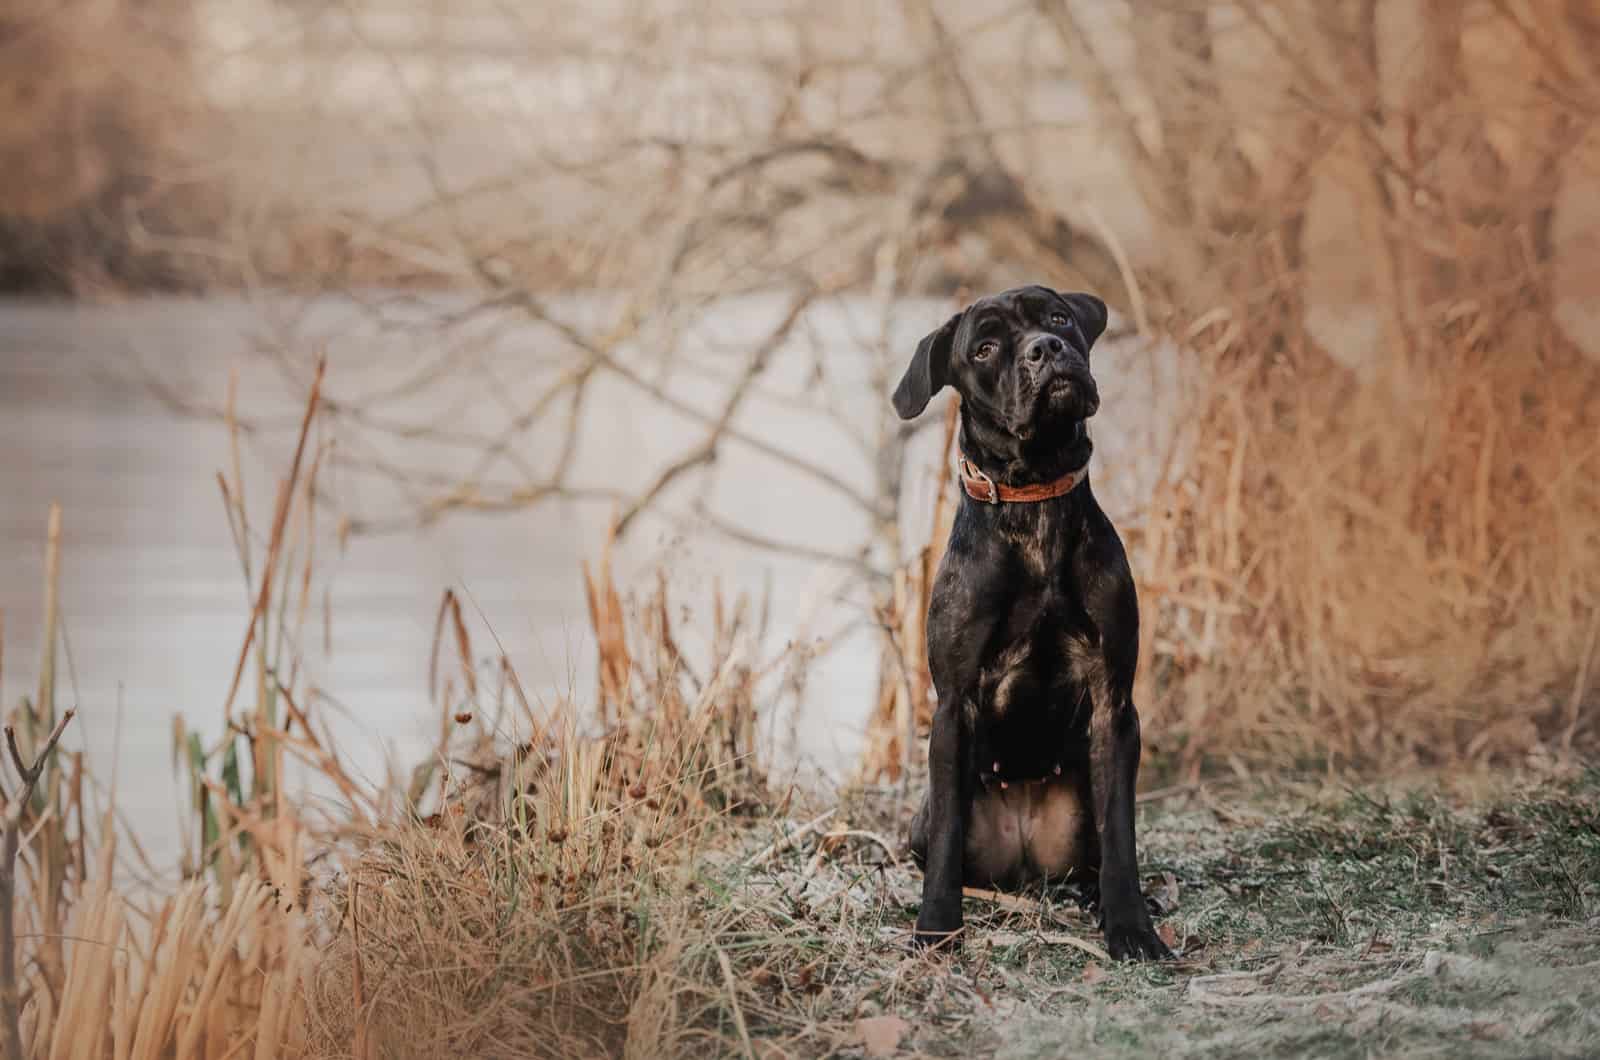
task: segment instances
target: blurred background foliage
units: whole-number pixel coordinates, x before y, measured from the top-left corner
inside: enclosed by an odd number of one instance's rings
[[[1164,446],[1140,452],[1141,486],[1120,508],[1147,604],[1142,690],[1158,745],[1195,767],[1219,741],[1293,757],[1435,759],[1549,754],[1593,734],[1590,677],[1600,608],[1600,495],[1592,484],[1600,329],[1592,264],[1600,239],[1600,14],[1583,0],[1152,1],[552,3],[237,0],[8,0],[0,10],[1,275],[9,288],[98,295],[169,288],[295,291],[312,298],[380,289],[452,292],[407,320],[412,334],[448,337],[466,316],[510,314],[545,328],[551,385],[519,412],[524,430],[576,434],[593,383],[613,376],[682,412],[666,385],[680,337],[738,297],[785,292],[781,311],[719,364],[725,404],[692,415],[705,434],[622,503],[621,529],[730,447],[757,445],[738,410],[764,375],[809,356],[824,374],[827,353],[793,348],[822,304],[892,306],[913,295],[946,299],[1027,278],[1101,292],[1119,313],[1119,335],[1176,352],[1179,382],[1140,411],[1170,426]],[[877,409],[846,415],[822,408],[861,442],[845,471],[792,452],[767,454],[846,500],[866,529],[849,560],[870,574],[887,633],[877,755],[899,762],[908,713],[926,715],[926,682],[896,676],[919,672],[917,608],[940,538],[932,498],[899,503],[908,434]],[[561,464],[492,491],[482,477],[416,479],[418,521],[458,510],[531,508],[578,491]],[[884,324],[866,378],[884,391],[903,352]],[[486,468],[533,435],[511,429],[483,452]],[[335,402],[329,420],[360,430],[360,410]],[[556,296],[600,296],[591,312],[557,308]]]

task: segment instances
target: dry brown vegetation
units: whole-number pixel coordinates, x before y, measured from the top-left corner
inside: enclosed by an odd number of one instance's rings
[[[980,1029],[994,978],[1013,994],[1083,976],[1093,930],[1049,901],[998,911],[982,928],[1026,938],[963,979],[895,950],[914,892],[888,809],[855,807],[828,819],[768,788],[752,734],[760,717],[761,619],[751,603],[720,607],[709,660],[680,653],[665,583],[629,612],[602,556],[585,572],[600,661],[594,710],[534,711],[507,665],[481,670],[459,602],[442,603],[434,679],[440,746],[405,790],[368,791],[349,777],[298,687],[294,637],[306,622],[323,464],[406,482],[414,502],[394,524],[573,500],[615,505],[619,540],[650,516],[845,570],[882,631],[883,676],[866,776],[905,780],[929,704],[919,622],[950,502],[904,503],[917,429],[835,399],[853,382],[885,395],[905,353],[894,307],[1024,278],[1098,290],[1119,310],[1129,360],[1174,347],[1180,386],[1150,413],[1175,428],[1119,516],[1146,610],[1140,697],[1153,766],[1172,772],[1217,849],[1194,861],[1188,817],[1154,838],[1154,871],[1241,888],[1181,914],[1186,931],[1225,938],[1224,967],[1181,1004],[1273,1014],[1342,1005],[1416,1026],[1447,1021],[1437,988],[1440,902],[1464,925],[1508,911],[1562,917],[1589,961],[1594,914],[1592,785],[1483,810],[1357,811],[1280,824],[1205,800],[1203,768],[1491,763],[1541,769],[1595,749],[1600,621],[1600,369],[1587,307],[1600,84],[1600,24],[1581,0],[1213,4],[1173,0],[1140,11],[1064,0],[972,7],[912,0],[899,5],[797,4],[759,14],[738,4],[510,13],[498,6],[430,24],[441,37],[493,29],[523,74],[568,70],[573,96],[473,91],[426,45],[413,55],[361,4],[339,18],[304,15],[236,59],[266,70],[316,51],[395,79],[371,125],[294,95],[274,127],[346,132],[353,146],[408,142],[405,188],[366,188],[370,167],[336,187],[290,172],[302,153],[248,142],[224,184],[247,206],[187,251],[209,283],[344,292],[377,320],[390,308],[358,283],[447,287],[451,299],[408,304],[407,329],[439,340],[413,384],[466,379],[488,409],[508,386],[479,365],[468,323],[536,325],[535,395],[487,434],[464,436],[355,394],[301,423],[298,451],[265,530],[246,517],[236,467],[221,483],[255,606],[220,740],[176,732],[196,811],[184,890],[144,905],[114,885],[120,840],[87,804],[82,766],[57,750],[22,817],[16,967],[25,1056],[779,1055],[842,1047],[885,1005]],[[862,527],[860,546],[822,554],[718,516],[705,488],[732,451],[819,492]],[[635,485],[578,481],[569,460],[606,384],[655,403],[687,423],[688,440]],[[769,383],[844,442],[844,458],[775,448],[746,417]],[[685,338],[738,297],[776,292],[776,312],[712,357]],[[1256,967],[1250,934],[1281,921],[1343,963]],[[336,821],[304,814],[279,781],[286,754],[306,760],[343,794]],[[1496,1034],[1549,1032],[1580,1056],[1594,1028],[1531,1002]],[[872,308],[862,360],[843,369],[816,312]],[[397,440],[473,452],[467,473],[376,461],[372,449]],[[15,715],[26,761],[57,722],[50,654],[38,696]],[[1245,928],[1217,922],[1291,877],[1302,884]],[[279,355],[317,400],[318,373],[279,318]],[[1164,981],[1118,972],[1109,989],[1179,1007]],[[1351,920],[1358,896],[1406,894],[1372,925]],[[679,372],[716,384],[710,401],[683,397]],[[1349,978],[1376,959],[1387,975],[1366,995]],[[742,821],[797,811],[810,827]],[[770,382],[780,367],[805,380],[787,392]],[[574,308],[558,290],[607,295]]]
[[[557,150],[537,137],[489,178],[462,173],[467,159],[423,134],[417,157],[438,163],[405,220],[367,218],[349,246],[426,246],[431,275],[470,294],[437,322],[453,349],[433,369],[472,373],[461,318],[519,316],[542,326],[546,386],[489,441],[471,475],[424,486],[417,516],[533,507],[564,496],[619,502],[626,534],[643,514],[867,574],[871,605],[906,635],[885,642],[880,732],[904,732],[905,694],[926,714],[915,614],[931,512],[903,509],[908,434],[879,406],[865,412],[833,397],[857,378],[883,393],[906,353],[888,307],[901,297],[1037,278],[1103,292],[1142,340],[1176,345],[1181,385],[1152,408],[1117,412],[1174,425],[1162,450],[1121,455],[1151,485],[1119,510],[1147,606],[1142,698],[1162,759],[1189,770],[1228,756],[1391,764],[1555,754],[1591,740],[1600,506],[1594,487],[1595,336],[1581,322],[1596,152],[1596,27],[1585,6],[1443,1],[1409,4],[1164,4],[1133,20],[1108,7],[1047,0],[983,13],[915,2],[830,20],[812,4],[759,21],[735,5],[652,19],[633,13],[544,37],[554,23],[517,26],[535,57],[562,48],[617,76],[607,107],[582,94],[561,114],[582,136]],[[547,470],[510,463],[518,438],[577,438],[594,389],[610,379],[694,422],[688,442],[638,489],[573,479],[563,449]],[[730,521],[696,495],[725,451],[751,452],[864,525],[859,548],[821,555]],[[816,425],[859,442],[846,464],[801,451],[764,452],[747,410],[772,375],[801,360],[828,391]],[[747,345],[700,359],[687,335],[741,292],[793,291]],[[853,376],[815,331],[818,312],[864,302],[884,321]],[[477,114],[446,78],[409,116],[425,135]],[[685,55],[698,65],[674,114],[642,103]],[[547,298],[562,284],[613,292],[606,312],[578,315]],[[710,407],[670,385],[685,370],[719,381]],[[892,774],[905,745],[878,740]],[[1137,341],[1114,355],[1143,372]],[[529,210],[529,197],[572,209]],[[342,284],[338,267],[310,282]]]
[[[1595,645],[1600,502],[1593,485],[1597,366],[1555,321],[1557,296],[1578,244],[1560,237],[1578,188],[1591,186],[1594,144],[1588,125],[1599,84],[1591,52],[1576,51],[1596,30],[1582,5],[1278,5],[1276,14],[1239,4],[1253,53],[1179,9],[1144,21],[1147,46],[1171,61],[1145,64],[1173,83],[1152,86],[1161,150],[1130,149],[1136,173],[1152,190],[1165,247],[1197,264],[1176,274],[1188,340],[1202,359],[1172,471],[1153,496],[1137,565],[1159,609],[1146,672],[1163,730],[1183,741],[1190,762],[1246,744],[1343,761],[1511,758],[1570,748],[1594,734],[1589,672]],[[1284,106],[1235,121],[1247,69],[1283,95]],[[1365,319],[1372,330],[1330,324],[1329,313]]]
[[[349,775],[299,684],[298,648],[314,578],[316,485],[327,452],[318,428],[319,371],[270,521],[256,524],[235,469],[218,480],[255,601],[220,742],[180,725],[175,746],[190,781],[195,838],[176,891],[129,888],[117,870],[137,841],[115,822],[115,783],[98,814],[81,758],[51,748],[70,715],[55,716],[57,619],[50,604],[39,695],[13,713],[22,788],[7,787],[7,848],[23,837],[13,965],[0,965],[0,999],[17,998],[13,1057],[81,1057],[800,1056],[829,1052],[1047,1055],[1062,1048],[1204,1056],[1210,1049],[1367,1055],[1375,1046],[1449,1048],[1464,1055],[1509,1055],[1496,1044],[1515,1038],[1581,1056],[1600,1032],[1589,1016],[1598,858],[1593,774],[1562,767],[1472,796],[1292,788],[1223,800],[1205,783],[1152,792],[1145,825],[1146,885],[1184,962],[1173,969],[1114,970],[1071,890],[1016,896],[971,892],[973,941],[953,963],[906,948],[919,885],[900,840],[910,804],[891,789],[862,788],[819,813],[806,796],[772,787],[754,738],[761,673],[790,661],[759,659],[760,623],[747,601],[715,607],[711,656],[699,668],[681,653],[666,582],[631,603],[612,581],[608,540],[588,570],[593,631],[602,646],[592,707],[534,708],[502,654],[481,655],[456,595],[442,599],[430,676],[440,720],[440,744],[409,783],[375,791]],[[283,786],[285,757],[307,761],[341,796],[315,812]],[[60,512],[51,513],[46,581],[61,577]]]
[[[347,772],[301,682],[299,658],[314,581],[316,486],[326,448],[318,441],[319,371],[270,521],[258,525],[244,503],[236,431],[220,491],[254,602],[217,744],[176,718],[173,758],[189,781],[192,831],[177,888],[130,886],[126,870],[157,875],[117,817],[115,779],[98,813],[82,757],[55,748],[72,714],[55,717],[61,511],[50,512],[45,652],[39,690],[14,710],[6,733],[20,785],[5,792],[5,855],[0,874],[7,957],[0,974],[5,1057],[438,1056],[688,1055],[722,1032],[701,1026],[695,1005],[716,1008],[730,986],[720,974],[704,983],[682,968],[716,946],[717,926],[691,914],[684,890],[708,847],[725,851],[729,820],[775,808],[753,741],[760,619],[745,598],[715,606],[712,657],[700,673],[676,651],[664,582],[635,623],[625,622],[606,558],[591,573],[607,694],[592,712],[568,704],[537,711],[503,656],[482,667],[455,595],[444,596],[431,677],[442,721],[438,748],[403,787],[374,790]],[[286,757],[301,759],[338,793],[335,812],[315,811],[284,787]]]
[[[264,679],[289,716],[275,723],[246,708],[219,748],[192,765],[201,842],[175,895],[129,889],[117,872],[126,847],[109,809],[89,828],[82,761],[57,750],[35,807],[27,784],[6,809],[27,826],[14,981],[21,1015],[8,1057],[434,1057],[1047,1055],[1383,1055],[1432,1050],[1471,1056],[1588,1055],[1600,1035],[1593,1011],[1600,842],[1594,811],[1598,774],[1569,768],[1439,786],[1282,784],[1255,792],[1213,784],[1180,785],[1143,796],[1146,887],[1182,960],[1174,966],[1113,967],[1071,889],[1012,896],[970,891],[969,942],[958,956],[911,953],[906,943],[920,888],[899,839],[909,806],[887,789],[861,789],[822,811],[768,787],[762,763],[740,734],[751,711],[748,657],[730,649],[698,681],[676,657],[659,603],[612,628],[601,673],[615,699],[605,709],[533,711],[500,661],[475,665],[469,629],[449,597],[435,674],[443,729],[438,753],[417,782],[422,797],[350,789],[338,819],[310,812],[257,770],[256,748],[296,749],[340,789],[354,784],[277,678],[294,648],[268,662]],[[33,733],[50,715],[25,703],[14,718]],[[619,597],[600,565],[595,598]]]
[[[903,298],[1038,278],[1102,292],[1142,341],[1177,347],[1182,384],[1152,407],[1119,412],[1175,425],[1162,450],[1136,453],[1145,486],[1119,506],[1147,606],[1142,697],[1160,753],[1187,770],[1228,755],[1373,762],[1513,759],[1574,748],[1593,738],[1590,675],[1600,619],[1600,503],[1593,486],[1596,337],[1588,317],[1600,30],[1586,4],[1479,0],[1264,4],[1170,0],[1132,17],[1121,6],[1060,1],[972,7],[911,0],[889,5],[694,6],[509,12],[493,4],[290,13],[267,5],[222,35],[237,44],[205,93],[233,129],[213,173],[249,206],[211,240],[179,242],[212,280],[347,292],[381,322],[390,309],[351,284],[421,282],[461,296],[407,307],[406,327],[439,341],[411,388],[448,376],[487,410],[514,388],[478,364],[487,331],[528,324],[539,353],[514,367],[531,385],[499,429],[468,437],[380,394],[339,394],[334,430],[355,441],[329,458],[403,486],[407,507],[350,523],[355,532],[572,499],[620,505],[620,534],[651,518],[866,575],[856,601],[908,635],[885,640],[880,732],[905,732],[907,715],[928,711],[914,617],[930,512],[903,508],[912,432],[840,395],[862,384],[884,393],[905,353]],[[857,546],[821,550],[719,513],[706,496],[725,452],[750,455],[862,528]],[[686,425],[685,442],[638,485],[579,479],[571,459],[613,385]],[[763,439],[751,407],[804,376],[790,396],[847,446],[832,458]],[[692,335],[749,296],[777,290],[781,308],[729,347],[708,354]],[[865,359],[846,368],[819,316],[866,310]],[[459,475],[431,456],[372,457],[399,444],[477,456]],[[306,378],[293,318],[270,322],[290,370]],[[905,745],[880,738],[876,770],[897,771]],[[559,290],[605,293],[585,308],[554,297]],[[61,17],[36,22],[62,39]]]
[[[194,73],[195,4],[190,0],[64,0],[9,0],[0,6],[0,171],[7,175],[0,203],[0,289],[49,291],[192,286],[201,282],[191,259],[147,242],[147,236],[211,235],[226,212],[224,194],[205,171],[204,152],[191,135],[204,108]]]

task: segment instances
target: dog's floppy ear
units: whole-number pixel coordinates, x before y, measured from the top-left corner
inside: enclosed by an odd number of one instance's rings
[[[1068,303],[1079,329],[1086,341],[1086,348],[1091,347],[1104,331],[1108,320],[1106,304],[1099,298],[1085,292],[1060,293],[1060,297]]]
[[[947,382],[949,359],[954,338],[965,311],[954,315],[935,331],[927,335],[919,342],[910,364],[895,391],[892,399],[895,410],[902,419],[911,420],[925,409],[931,399]]]

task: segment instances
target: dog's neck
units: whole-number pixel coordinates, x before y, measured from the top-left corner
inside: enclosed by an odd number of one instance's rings
[[[1024,486],[1053,481],[1088,464],[1093,448],[1084,420],[1076,420],[1053,426],[1051,430],[1024,439],[984,421],[962,409],[960,443],[962,454],[997,483],[1008,486]]]

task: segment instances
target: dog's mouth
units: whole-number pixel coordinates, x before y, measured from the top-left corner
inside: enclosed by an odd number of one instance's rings
[[[1060,376],[1047,383],[1044,389],[1044,396],[1052,411],[1069,412],[1077,418],[1086,419],[1094,415],[1099,405],[1098,394],[1093,384],[1076,380],[1070,376]]]

